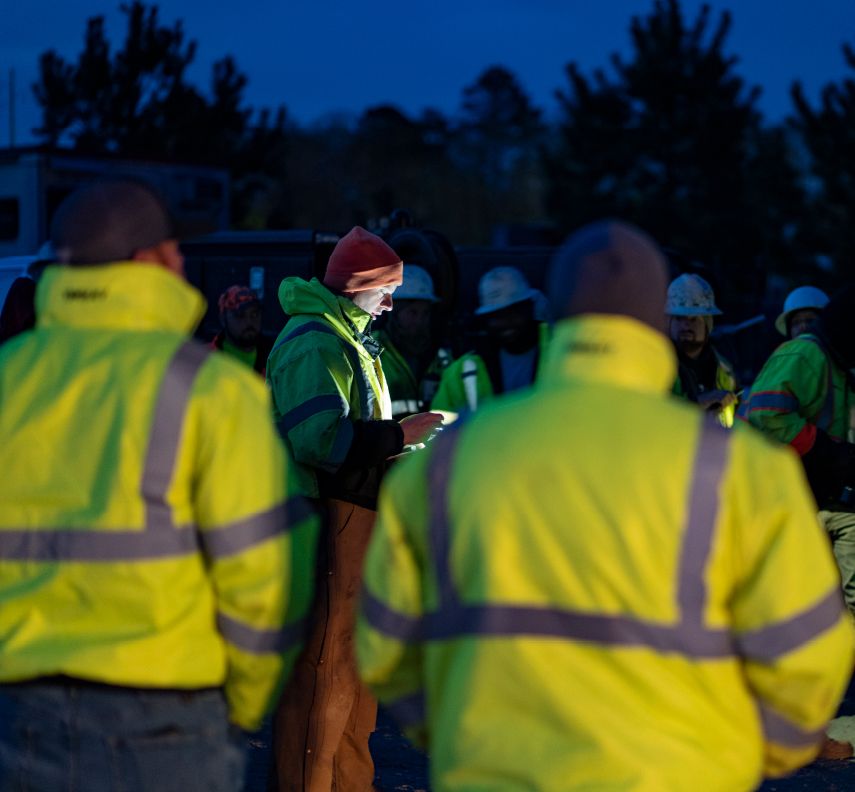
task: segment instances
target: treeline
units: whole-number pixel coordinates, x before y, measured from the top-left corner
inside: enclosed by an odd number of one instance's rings
[[[792,114],[780,126],[766,125],[757,107],[759,88],[745,84],[726,45],[732,19],[726,11],[714,16],[706,5],[694,19],[686,19],[678,0],[654,0],[650,10],[632,19],[629,56],[612,55],[607,66],[587,75],[572,61],[567,65],[557,117],[547,121],[512,72],[493,65],[462,93],[459,113],[450,117],[432,109],[412,118],[390,104],[366,109],[355,121],[333,120],[306,128],[289,118],[285,108],[255,110],[243,99],[247,79],[230,56],[215,63],[208,92],[189,83],[186,75],[196,51],[180,23],[163,24],[157,8],[137,1],[123,7],[128,28],[121,48],[110,49],[101,16],[88,20],[84,48],[74,63],[50,51],[42,55],[35,93],[42,110],[42,125],[36,132],[44,144],[69,146],[83,152],[212,164],[229,167],[233,181],[233,221],[236,228],[318,227],[340,231],[356,223],[376,227],[397,207],[407,207],[420,224],[440,229],[457,244],[488,244],[496,227],[538,227],[556,239],[590,219],[614,215],[641,225],[671,248],[704,263],[731,280],[730,286],[755,294],[769,271],[830,285],[850,275],[855,252],[855,78],[826,85],[817,107],[808,102],[798,84],[792,85]],[[855,51],[844,45],[842,56],[855,77]]]

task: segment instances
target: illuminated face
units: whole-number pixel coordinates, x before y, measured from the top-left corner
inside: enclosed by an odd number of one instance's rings
[[[793,312],[788,318],[789,332],[791,338],[795,338],[801,334],[810,333],[815,330],[819,314],[816,310],[809,308]]]
[[[392,310],[393,304],[392,295],[398,286],[385,286],[378,288],[355,292],[349,296],[353,303],[376,319],[381,313]]]
[[[702,352],[708,337],[706,317],[702,316],[670,316],[669,331],[672,340],[677,348],[690,358],[697,358]]]

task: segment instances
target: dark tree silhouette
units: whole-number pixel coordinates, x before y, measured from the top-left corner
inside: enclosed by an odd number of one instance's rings
[[[137,1],[121,6],[127,20],[127,31],[121,48],[112,52],[104,30],[104,17],[98,16],[88,19],[83,50],[75,63],[69,63],[51,50],[41,56],[39,81],[32,87],[42,110],[42,126],[35,131],[49,146],[69,142],[75,149],[89,153],[118,153],[125,156],[181,159],[185,161],[224,164],[237,155],[248,134],[251,111],[242,105],[246,79],[230,56],[214,63],[209,97],[187,82],[186,73],[195,56],[196,42],[186,41],[181,21],[167,27],[160,22],[158,8]],[[265,124],[270,116],[263,115],[260,121]]]
[[[683,250],[718,270],[722,281],[728,285],[732,303],[741,297],[751,303],[762,289],[766,262],[781,255],[789,221],[800,201],[794,172],[788,164],[785,140],[763,130],[756,104],[760,89],[747,87],[735,72],[736,58],[726,54],[724,45],[731,25],[730,13],[724,11],[712,25],[709,6],[704,5],[693,22],[685,19],[678,0],[655,0],[651,13],[634,18],[631,25],[632,51],[630,59],[612,56],[612,75],[599,70],[589,80],[572,62],[567,68],[569,89],[557,93],[562,112],[558,143],[547,158],[551,181],[549,205],[556,220],[566,229],[596,217],[615,214],[637,223],[667,245]],[[782,195],[790,203],[782,209],[779,204]]]
[[[543,220],[541,162],[538,149],[544,133],[540,110],[533,105],[514,74],[502,66],[495,65],[486,69],[475,82],[463,89],[460,115],[451,148],[453,160],[462,170],[465,182],[462,188],[474,198],[464,209],[467,214],[467,224],[477,238],[486,239],[496,224]]]
[[[265,109],[256,115],[244,105],[243,96],[247,80],[229,55],[215,62],[207,95],[188,82],[186,74],[195,57],[196,42],[187,40],[180,20],[171,25],[162,24],[157,6],[136,0],[120,6],[128,24],[121,48],[112,50],[106,37],[103,16],[91,17],[87,23],[83,49],[75,63],[69,63],[52,50],[41,55],[39,81],[32,87],[42,110],[42,125],[35,131],[48,146],[69,145],[79,152],[208,164],[230,168],[233,178],[233,220],[239,227],[261,227],[287,223],[287,207],[282,188],[288,134],[283,107],[273,114]]]
[[[814,109],[808,101],[800,84],[796,82],[790,91],[797,111],[793,123],[801,134],[809,156],[809,166],[813,179],[810,202],[809,221],[806,225],[805,234],[816,252],[830,258],[836,274],[839,278],[852,279],[855,256],[855,48],[845,43],[842,48],[846,64],[853,73],[839,83],[829,83],[822,89],[819,107]]]

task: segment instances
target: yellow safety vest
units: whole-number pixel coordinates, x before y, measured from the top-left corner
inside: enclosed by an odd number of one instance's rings
[[[743,426],[727,432],[693,407],[666,396],[675,375],[674,353],[666,337],[627,317],[586,316],[558,324],[542,374],[533,390],[497,399],[391,471],[381,494],[379,514],[366,560],[357,646],[362,676],[413,737],[428,747],[435,790],[750,790],[766,775],[781,775],[812,759],[851,673],[854,629],[842,606],[838,577],[796,458]]]
[[[95,267],[51,267],[45,273],[37,291],[37,327],[0,348],[0,608],[0,681],[9,682],[59,674],[121,686],[189,689],[224,685],[232,721],[247,729],[258,726],[300,645],[301,620],[310,604],[316,519],[301,499],[286,499],[287,457],[270,419],[269,397],[261,380],[240,364],[186,338],[205,308],[199,292],[162,267],[127,262]]]

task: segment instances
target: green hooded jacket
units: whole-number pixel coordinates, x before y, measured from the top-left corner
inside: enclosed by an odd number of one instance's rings
[[[380,360],[371,356],[365,346],[370,315],[343,296],[337,296],[315,278],[308,282],[293,276],[280,283],[279,299],[283,309],[290,317],[275,343],[268,360],[266,378],[272,394],[275,421],[296,465],[300,489],[310,497],[337,497],[372,508],[382,470],[376,470],[386,457],[402,450],[402,431],[391,419],[391,403]],[[352,465],[343,465],[350,458],[364,422],[380,422],[394,427],[395,443],[383,453],[384,443],[377,444],[379,459],[363,455]]]
[[[761,370],[754,383],[748,401],[739,414],[757,428],[782,442],[791,444],[801,454],[805,453],[812,443],[813,427],[823,430],[834,440],[847,440],[850,428],[850,414],[855,404],[855,395],[848,385],[845,372],[832,360],[817,336],[805,334],[783,344],[775,350]]]

